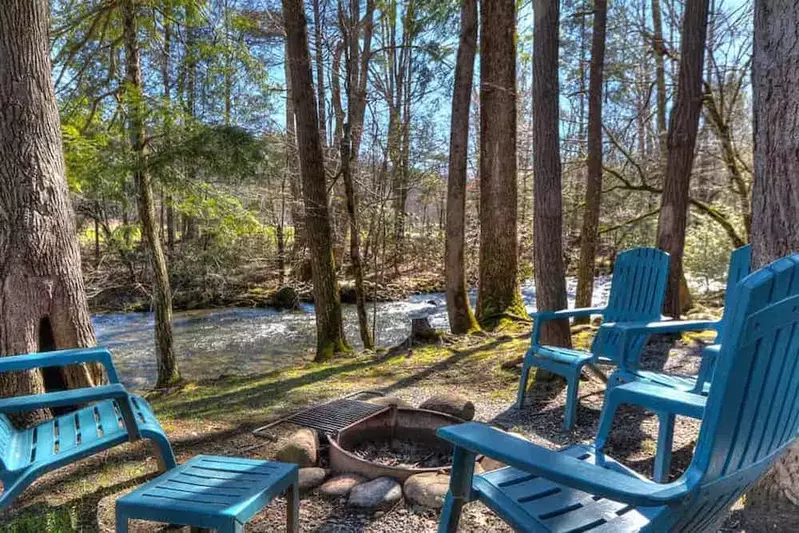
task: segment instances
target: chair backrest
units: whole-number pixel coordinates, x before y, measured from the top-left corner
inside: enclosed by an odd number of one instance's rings
[[[721,351],[713,379],[693,461],[685,475],[687,479],[697,483],[698,490],[695,498],[674,509],[670,529],[676,531],[705,531],[723,519],[725,512],[770,466],[795,440],[799,426],[799,253],[776,261],[748,276],[737,285],[728,325],[724,328]]]
[[[3,479],[5,473],[10,466],[11,461],[10,460],[14,452],[13,448],[14,444],[14,436],[16,431],[12,423],[6,415],[0,414],[0,479]]]
[[[738,283],[751,272],[751,245],[749,244],[736,249],[731,253],[728,271],[724,301],[724,309],[719,328],[719,332],[723,331],[723,327],[730,315],[729,310],[734,309],[734,297],[736,293],[735,289]]]
[[[612,283],[608,303],[603,315],[603,322],[655,321],[660,319],[664,299],[669,267],[669,254],[659,249],[642,247],[629,250],[618,255],[614,266]],[[614,332],[601,328],[592,343],[592,352],[600,356],[616,360],[620,356],[621,348],[618,335]],[[636,353],[643,347],[647,337],[643,336],[632,351]]]

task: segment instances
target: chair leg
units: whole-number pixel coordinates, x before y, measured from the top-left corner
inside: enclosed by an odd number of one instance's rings
[[[286,498],[287,496],[287,533],[298,533],[299,529],[299,500],[300,502],[298,484],[294,483],[287,491]]]
[[[656,482],[661,483],[667,482],[669,475],[672,450],[675,418],[674,413],[662,412],[657,414],[659,419],[658,438],[656,456],[654,466],[653,478]]]
[[[127,516],[118,509],[117,509],[115,513],[115,529],[116,533],[128,533],[128,520]]]
[[[578,369],[577,374],[568,378],[567,379],[567,397],[565,409],[564,423],[563,427],[565,431],[570,431],[573,427],[575,422],[578,399],[580,373]]]
[[[609,437],[616,411],[619,407],[619,403],[616,399],[612,388],[606,390],[605,398],[601,412],[597,433],[595,439],[595,447],[598,465],[604,461],[604,448]]]
[[[439,524],[439,533],[456,533],[463,506],[469,500],[472,490],[472,478],[474,473],[475,455],[462,448],[456,446],[454,450],[449,490],[446,497]]]
[[[225,527],[219,529],[217,533],[244,533],[244,525],[239,522],[234,520],[232,523]]]
[[[150,433],[145,437],[150,440],[151,445],[158,464],[159,473],[165,472],[177,466],[177,462],[170,443],[165,435],[153,433]]]
[[[527,361],[527,356],[525,356],[523,363],[516,405],[515,404],[516,409],[522,409],[524,406],[525,397],[528,383],[529,375],[531,368]]]

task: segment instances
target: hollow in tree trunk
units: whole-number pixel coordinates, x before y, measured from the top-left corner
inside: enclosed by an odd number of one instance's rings
[[[302,0],[282,0],[283,12],[286,31],[292,95],[295,113],[297,136],[305,207],[306,235],[311,254],[311,263],[316,314],[317,336],[316,362],[332,358],[336,354],[349,351],[343,330],[340,296],[335,270],[322,146],[319,134],[317,109],[312,79],[306,20]]]
[[[455,334],[466,333],[478,327],[470,306],[466,284],[465,253],[465,215],[469,125],[469,116],[475,55],[477,43],[477,27],[478,9],[476,0],[463,0],[461,12],[461,32],[455,71],[455,81],[452,102],[449,163],[447,191],[445,261],[446,295],[450,329]]]
[[[482,27],[480,35],[482,57],[480,62],[481,76],[480,99],[481,103],[480,170],[480,214],[479,287],[477,303],[477,317],[483,327],[495,327],[503,320],[527,317],[519,290],[518,278],[516,119],[516,81],[515,0],[496,0],[480,3]]]
[[[11,355],[56,349],[93,346],[96,342],[90,319],[81,270],[80,252],[66,181],[58,109],[52,83],[48,39],[48,2],[44,0],[10,0],[0,4],[0,57],[13,59],[0,62],[0,355]],[[36,371],[0,375],[0,395],[6,396],[41,393],[47,388],[73,388],[91,386],[103,380],[102,370],[95,366],[75,365],[47,372]],[[35,420],[46,413],[36,412],[28,419]]]
[[[153,302],[155,313],[155,335],[158,372],[156,387],[167,387],[181,381],[174,350],[172,328],[172,296],[166,261],[156,226],[152,179],[147,169],[146,139],[145,135],[142,81],[137,30],[137,0],[125,0],[122,5],[126,64],[126,96],[130,142],[134,156],[133,177],[137,187],[137,199],[138,211],[143,237],[146,243],[150,263],[153,273]]]

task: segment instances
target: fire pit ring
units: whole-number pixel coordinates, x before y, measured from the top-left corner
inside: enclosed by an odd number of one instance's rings
[[[451,453],[452,445],[436,436],[436,429],[446,426],[463,423],[461,419],[442,413],[420,409],[393,408],[363,419],[341,430],[336,437],[328,435],[330,466],[333,471],[341,473],[356,473],[370,479],[387,476],[402,482],[413,475],[431,472],[450,471],[451,465],[432,467],[409,467],[385,465],[366,460],[352,452],[364,443],[386,441],[396,438],[420,443],[430,449]]]

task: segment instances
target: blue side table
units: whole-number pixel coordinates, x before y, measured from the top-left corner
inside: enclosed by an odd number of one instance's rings
[[[286,491],[287,499],[287,531],[294,533],[298,531],[299,500],[298,489],[298,467],[294,464],[239,458],[238,457],[196,456],[117,500],[116,505],[116,533],[128,533],[128,519],[138,519],[163,522],[179,525],[216,529],[220,533],[242,533],[245,523],[272,501],[274,497]]]

